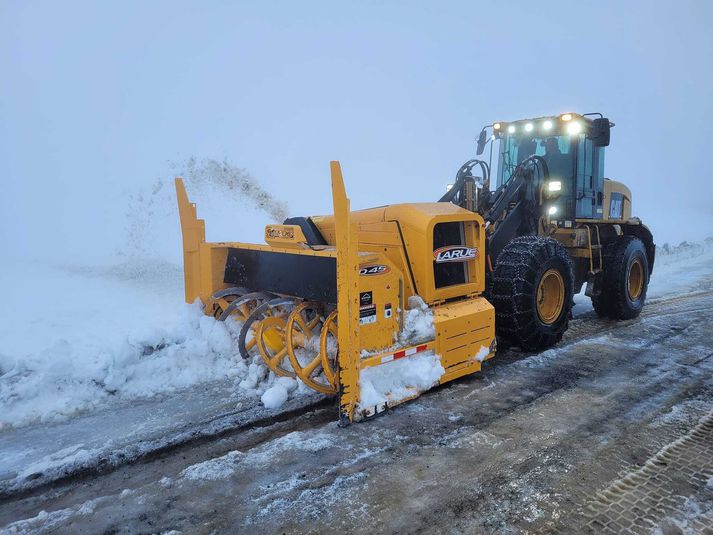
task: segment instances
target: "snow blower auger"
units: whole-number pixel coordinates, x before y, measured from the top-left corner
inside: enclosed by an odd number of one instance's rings
[[[241,243],[206,243],[204,221],[197,219],[195,205],[189,202],[182,180],[175,179],[183,238],[186,302],[202,301],[205,313],[222,320],[232,317],[242,324],[239,340],[239,351],[244,358],[259,354],[267,366],[278,376],[296,377],[317,392],[338,396],[340,424],[346,424],[372,416],[418,395],[432,387],[480,370],[482,361],[495,355],[494,309],[482,295],[485,288],[485,255],[481,253],[486,234],[482,216],[450,203],[401,204],[351,212],[338,162],[331,162],[331,173],[334,215],[290,218],[283,223],[265,226],[265,245]]]

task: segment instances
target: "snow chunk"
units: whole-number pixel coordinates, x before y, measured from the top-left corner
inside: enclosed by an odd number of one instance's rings
[[[286,388],[280,384],[276,384],[265,391],[261,397],[261,401],[266,408],[271,409],[276,409],[283,405],[288,400],[288,392]]]
[[[267,368],[261,362],[254,362],[249,365],[247,373],[244,379],[239,383],[239,387],[244,390],[255,390],[260,382],[263,381],[268,374]]]
[[[232,475],[236,466],[245,455],[241,452],[237,450],[220,457],[189,466],[181,472],[180,476],[186,479],[200,481],[226,479]]]
[[[404,327],[399,340],[402,345],[414,345],[420,342],[435,339],[435,334],[434,319],[433,312],[419,295],[408,297],[408,302],[409,310],[406,311],[404,317]]]
[[[276,384],[280,385],[286,389],[289,394],[298,388],[298,380],[288,377],[280,377],[276,380]]]
[[[483,362],[490,352],[488,347],[482,346],[478,352],[474,357],[474,359],[480,362]]]
[[[426,390],[436,385],[445,371],[438,356],[431,352],[425,352],[377,366],[362,369],[360,373],[361,399],[359,405],[361,409],[370,408],[388,402],[397,402]]]

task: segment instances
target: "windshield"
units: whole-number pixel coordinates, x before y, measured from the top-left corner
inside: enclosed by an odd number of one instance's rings
[[[542,156],[548,165],[550,177],[561,179],[563,182],[572,178],[574,171],[573,144],[574,136],[566,135],[534,136],[527,135],[517,136],[507,135],[500,140],[499,168],[497,185],[499,186],[505,183],[510,179],[518,164],[528,157],[534,155]]]

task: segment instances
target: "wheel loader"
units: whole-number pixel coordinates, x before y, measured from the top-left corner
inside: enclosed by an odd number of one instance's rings
[[[473,158],[460,167],[453,184],[438,202],[398,204],[351,212],[339,162],[331,162],[333,215],[291,218],[265,227],[265,244],[205,241],[205,226],[179,177],[176,186],[183,241],[185,296],[189,304],[199,300],[205,313],[221,321],[238,321],[238,351],[244,359],[260,359],[278,376],[296,378],[318,392],[338,397],[340,425],[368,418],[415,397],[430,388],[481,370],[482,362],[493,357],[500,342],[531,351],[556,345],[568,326],[574,296],[584,284],[598,314],[616,319],[634,318],[642,308],[656,251],[650,231],[631,212],[631,194],[623,184],[603,178],[604,151],[612,124],[606,118],[571,114],[487,125],[478,137],[477,155],[490,148],[490,162]],[[490,191],[492,155],[497,154],[497,182]]]
[[[625,184],[604,177],[605,147],[609,146],[612,123],[600,113],[585,114],[566,113],[556,116],[494,123],[481,129],[476,152],[480,156],[489,145],[490,161],[471,159],[459,169],[453,184],[440,200],[453,203],[481,214],[486,224],[486,249],[488,269],[487,298],[495,306],[498,340],[532,351],[542,350],[557,343],[567,329],[574,295],[580,292],[584,284],[597,315],[615,320],[631,319],[639,315],[644,305],[648,283],[654,266],[655,248],[652,234],[639,218],[632,216],[632,194]],[[494,192],[490,186],[493,155],[497,157]]]

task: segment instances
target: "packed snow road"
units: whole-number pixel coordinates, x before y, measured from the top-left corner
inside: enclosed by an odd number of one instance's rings
[[[455,532],[620,532],[630,528],[636,533],[681,529],[696,533],[713,524],[713,276],[707,274],[689,294],[651,299],[639,319],[618,323],[598,320],[589,312],[576,319],[561,346],[537,355],[503,351],[478,374],[435,390],[370,422],[337,429],[334,406],[321,405],[278,422],[225,433],[206,441],[190,442],[144,460],[88,477],[79,477],[5,498],[0,505],[0,524],[7,533],[136,533],[186,532],[191,533],[273,532]]]

